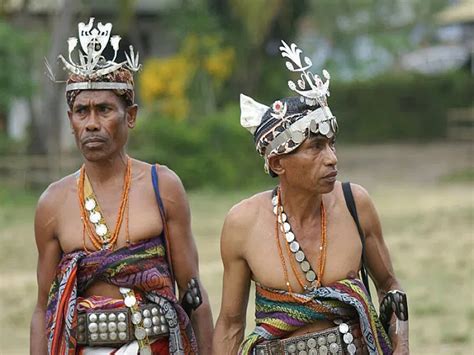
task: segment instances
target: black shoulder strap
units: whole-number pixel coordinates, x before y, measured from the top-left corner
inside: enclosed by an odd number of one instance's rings
[[[154,164],[151,171],[152,175],[152,181],[155,193],[155,195],[157,202],[159,206],[161,216],[165,218],[165,211],[159,188],[159,181],[156,164],[155,166]]]
[[[370,297],[371,297],[370,292],[368,276],[366,266],[365,240],[365,236],[364,235],[359,221],[356,207],[350,184],[350,182],[342,182],[342,187],[347,207],[356,224],[361,241],[362,247],[362,261],[361,272],[362,280],[365,286]]]
[[[157,164],[153,164],[151,169],[152,181],[156,199],[158,204],[159,210],[163,225],[163,233],[168,263],[171,275],[173,285],[173,289],[176,295],[175,283],[175,279],[173,267],[171,258],[169,234],[168,229],[166,215],[165,210],[161,196],[159,188],[159,180],[157,168]]]

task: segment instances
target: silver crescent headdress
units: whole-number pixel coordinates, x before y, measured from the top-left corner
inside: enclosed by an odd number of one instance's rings
[[[135,54],[133,47],[129,46],[129,53],[125,52],[126,61],[120,62],[115,62],[118,53],[121,37],[117,35],[111,37],[112,23],[101,24],[103,22],[98,22],[97,27],[94,27],[94,17],[90,17],[88,24],[81,22],[78,25],[78,38],[72,36],[68,40],[68,60],[61,55],[58,57],[64,65],[64,69],[70,73],[84,78],[84,81],[69,83],[66,87],[66,92],[76,90],[133,90],[133,85],[127,82],[101,81],[100,78],[117,71],[121,69],[126,69],[132,72],[137,72],[140,68],[138,52]],[[114,51],[113,59],[107,60],[102,54],[109,43]],[[79,41],[81,47],[78,51],[78,61],[73,58],[73,54]],[[47,65],[52,80],[55,81],[49,66]]]

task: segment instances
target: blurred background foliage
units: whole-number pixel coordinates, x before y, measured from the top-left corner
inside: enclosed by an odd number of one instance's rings
[[[167,49],[158,55],[149,49],[142,51],[143,69],[136,79],[140,111],[137,129],[132,133],[129,146],[132,155],[150,162],[166,163],[179,174],[188,188],[208,186],[235,188],[256,184],[269,184],[271,180],[263,172],[262,161],[255,151],[252,137],[239,124],[239,94],[244,93],[267,105],[279,98],[291,95],[286,83],[290,77],[279,52],[280,39],[297,43],[313,61],[313,72],[320,73],[325,67],[332,73],[330,105],[340,124],[339,143],[429,142],[446,138],[448,111],[452,108],[472,107],[474,80],[467,67],[438,74],[425,75],[409,72],[400,67],[400,55],[436,43],[437,13],[453,1],[447,0],[362,0],[358,1],[338,0],[176,0],[160,8],[159,23],[150,28],[166,28],[166,35],[160,36],[156,45]],[[6,135],[6,118],[11,101],[17,97],[32,97],[41,93],[42,89],[32,84],[42,73],[40,56],[30,49],[36,37],[26,30],[12,25],[0,8],[0,68],[10,68],[0,71],[0,154],[12,154],[16,147]],[[140,14],[134,12],[134,6],[145,1],[121,0],[119,7],[103,6],[107,9],[114,9],[118,30],[130,35],[129,41],[142,38],[132,31],[138,24]],[[74,14],[81,19],[92,14],[92,2],[83,1]],[[27,140],[34,151],[35,139],[43,135],[36,133],[34,119]]]
[[[0,154],[8,154],[23,150],[24,142],[18,142],[8,136],[6,132],[7,120],[7,114],[14,99],[20,97],[31,97],[36,87],[32,78],[33,69],[35,66],[33,62],[35,58],[31,49],[38,37],[26,31],[19,29],[0,19],[0,122]]]
[[[204,35],[190,34],[185,37],[178,54],[164,58],[153,58],[146,61],[139,80],[142,100],[144,104],[162,114],[179,120],[190,119],[192,114],[192,108],[199,107],[201,114],[213,113],[216,109],[216,96],[225,82],[230,76],[234,67],[235,52],[233,47],[222,45],[222,41],[217,35]]]
[[[0,113],[6,113],[12,100],[16,97],[21,96],[27,96],[31,95],[33,87],[33,82],[31,78],[33,64],[31,61],[31,48],[34,42],[33,36],[23,31],[19,31],[14,27],[6,22],[0,21],[0,67],[4,70],[0,70]],[[8,70],[3,69],[8,67]]]
[[[331,103],[342,127],[338,139],[342,142],[365,143],[423,143],[439,140],[446,138],[446,134],[448,110],[453,107],[462,107],[472,104],[474,89],[474,79],[465,73],[451,72],[441,75],[427,76],[412,74],[387,75],[378,76],[370,80],[338,83],[333,86],[331,99]]]

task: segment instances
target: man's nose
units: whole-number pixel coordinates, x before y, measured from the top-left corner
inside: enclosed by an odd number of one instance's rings
[[[335,166],[337,163],[338,162],[336,154],[334,150],[331,146],[327,145],[325,151],[325,161],[326,165],[330,165]]]
[[[99,118],[95,111],[96,110],[91,110],[87,118],[86,126],[86,130],[91,131],[96,131],[100,129],[100,123]]]

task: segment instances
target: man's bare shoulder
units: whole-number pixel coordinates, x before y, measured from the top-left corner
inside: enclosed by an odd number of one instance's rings
[[[132,159],[132,168],[133,176],[145,176],[149,177],[151,173],[151,170],[152,164],[133,158]]]
[[[372,202],[372,198],[371,198],[369,193],[366,188],[361,185],[357,184],[351,183],[352,194],[354,195],[354,199],[361,204],[365,204],[370,203]]]
[[[372,205],[372,200],[367,190],[362,186],[358,184],[352,183],[350,185],[357,207],[364,208],[366,208]]]
[[[265,205],[269,203],[271,195],[271,191],[266,191],[243,200],[232,207],[229,211],[225,219],[221,237],[221,251],[223,259],[235,257],[240,258],[245,258],[245,251],[248,245],[247,242],[252,235],[253,230],[258,224],[259,219]]]
[[[158,177],[160,194],[163,201],[166,213],[169,213],[177,215],[190,215],[189,206],[185,189],[178,175],[171,169],[164,165],[157,165],[157,173]]]
[[[234,228],[247,228],[252,227],[259,218],[260,213],[262,212],[262,208],[265,208],[265,205],[269,203],[271,196],[271,191],[263,191],[265,192],[258,193],[248,198],[243,200],[232,207],[227,214],[225,222],[226,226]]]
[[[177,174],[171,169],[165,165],[158,165],[157,168],[157,172],[160,180],[163,184],[165,186],[173,187],[182,186],[182,184],[181,180]]]
[[[380,235],[380,222],[376,208],[368,192],[365,188],[360,185],[356,184],[351,184],[351,187],[356,205],[360,223],[366,237],[369,237],[375,233],[372,232],[376,231],[375,234]]]
[[[59,180],[52,183],[44,190],[39,199],[37,206],[37,210],[42,209],[49,209],[55,206],[62,205],[57,202],[64,201],[67,194],[69,192],[74,188],[77,181],[78,176],[78,172],[76,172],[67,176],[66,176]]]
[[[39,243],[43,241],[49,240],[54,237],[56,230],[60,210],[64,208],[64,203],[67,199],[67,194],[74,190],[77,179],[77,172],[50,184],[42,194],[39,199],[37,204],[35,216],[35,235]]]
[[[184,188],[180,178],[173,170],[169,168],[165,165],[156,164],[158,178],[160,190],[161,197],[166,199],[175,196],[184,194]],[[151,171],[153,165],[146,162],[135,159],[133,159],[133,165],[132,167],[134,176],[139,177],[141,181],[148,183]]]

